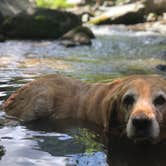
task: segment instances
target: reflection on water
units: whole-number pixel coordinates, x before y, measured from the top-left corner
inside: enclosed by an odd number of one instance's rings
[[[166,163],[165,153],[166,145],[165,143],[160,144],[156,145],[151,145],[143,144],[145,145],[135,144],[130,141],[131,140],[124,139],[112,138],[108,146],[108,152],[109,152],[107,156],[108,160],[108,163],[110,163],[110,165],[119,166],[143,166],[148,166],[146,165],[155,166],[164,166]]]
[[[1,139],[1,143],[5,147],[6,151],[5,155],[2,158],[0,162],[1,165],[10,165],[14,163],[16,165],[35,165],[39,162],[44,165],[45,164],[70,165],[76,164],[82,166],[86,163],[89,165],[99,165],[101,164],[106,165],[107,164],[105,152],[104,154],[103,149],[103,144],[99,143],[97,137],[99,137],[97,133],[89,129],[81,128],[77,128],[78,124],[75,125],[75,129],[74,127],[69,125],[65,126],[64,121],[62,127],[61,125],[62,123],[53,124],[56,126],[54,127],[48,125],[44,125],[43,122],[39,122],[36,124],[31,124],[24,126],[20,125],[3,127],[0,131]]]
[[[93,42],[92,47],[65,48],[56,41],[7,41],[4,43],[0,43],[0,105],[11,93],[24,84],[32,80],[40,75],[59,72],[71,76],[79,78],[83,80],[92,82],[101,81],[107,82],[117,77],[134,73],[157,73],[165,76],[165,73],[158,70],[154,67],[160,64],[165,65],[166,49],[166,37],[162,36],[142,34],[141,36],[135,33],[125,34],[119,33],[108,36],[100,36]],[[4,146],[0,148],[0,157],[1,155],[0,165],[24,166],[39,165],[76,166],[74,165],[83,166],[105,166],[109,165],[118,166],[135,166],[140,165],[145,166],[149,165],[154,166],[166,166],[165,152],[166,144],[144,146],[133,144],[131,141],[124,138],[118,138],[111,136],[109,139],[102,136],[102,129],[93,124],[82,122],[75,122],[71,120],[59,121],[54,124],[47,124],[47,122],[36,122],[28,124],[21,124],[9,121],[5,118],[4,112],[0,112],[0,145]]]

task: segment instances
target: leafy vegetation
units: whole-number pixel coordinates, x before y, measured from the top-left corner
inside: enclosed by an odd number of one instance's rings
[[[79,130],[79,134],[76,134],[74,137],[77,141],[79,144],[83,144],[85,147],[85,152],[89,154],[93,153],[94,152],[101,151],[101,150],[103,146],[102,144],[97,141],[95,140],[97,140],[97,136],[96,133],[94,133],[85,128],[80,128]]]
[[[58,8],[66,8],[72,5],[68,4],[66,0],[36,0],[36,3],[38,7],[53,8],[51,9]]]
[[[53,9],[58,8],[65,8],[70,7],[73,5],[69,3],[68,4],[67,0],[36,0],[36,3],[38,7],[51,8]],[[113,0],[114,4],[117,4],[126,2],[128,0]],[[96,2],[97,1],[90,0],[85,3],[90,4],[95,4]]]

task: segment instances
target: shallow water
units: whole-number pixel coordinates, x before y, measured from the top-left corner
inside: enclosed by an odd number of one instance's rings
[[[153,74],[162,74],[165,78],[165,72],[160,71],[155,67],[160,64],[166,65],[166,37],[155,34],[130,32],[126,33],[122,31],[115,33],[113,30],[110,35],[98,36],[93,42],[91,47],[64,48],[58,41],[7,41],[0,44],[0,104],[14,91],[19,87],[38,76],[50,73],[60,73],[87,81],[91,82],[102,81],[110,81],[115,78],[125,75],[136,73]],[[0,116],[2,123],[0,127],[0,144],[4,147],[4,152],[0,161],[0,165],[24,166],[41,165],[39,166],[54,165],[62,166],[65,165],[72,166],[76,165],[81,166],[105,166],[109,165],[118,166],[138,165],[165,166],[166,164],[165,152],[166,144],[143,147],[132,143],[128,140],[112,137],[106,142],[101,133],[101,130],[92,124],[63,121],[53,125],[47,125],[43,122],[37,122],[34,124],[28,124],[10,123],[3,125],[5,119],[3,111]]]

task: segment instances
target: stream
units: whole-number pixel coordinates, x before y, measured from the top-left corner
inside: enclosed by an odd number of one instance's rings
[[[0,105],[2,105],[3,101],[13,92],[21,86],[41,75],[56,73],[60,73],[70,77],[77,78],[89,82],[107,82],[122,76],[132,74],[159,74],[166,77],[166,69],[162,71],[158,66],[162,66],[166,65],[166,36],[148,32],[132,32],[120,30],[98,29],[94,29],[98,35],[93,41],[91,46],[84,46],[69,48],[62,46],[59,41],[50,40],[36,41],[8,40],[0,44]],[[95,125],[84,122],[60,121],[53,125],[42,122],[36,122],[28,124],[21,124],[16,122],[12,123],[8,122],[5,126],[3,122],[6,120],[5,114],[1,108],[0,115],[0,154],[1,156],[0,165],[9,166],[48,166],[52,165],[61,166],[138,166],[166,166],[166,160],[165,154],[166,150],[166,145],[165,143],[143,147],[132,143],[128,140],[118,138],[110,137],[108,141],[103,138],[102,133]],[[105,33],[100,34],[101,31]]]

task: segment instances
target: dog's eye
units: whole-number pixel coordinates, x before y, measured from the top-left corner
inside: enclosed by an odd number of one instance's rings
[[[154,105],[156,106],[160,106],[164,104],[166,102],[166,98],[165,100],[164,96],[160,95],[156,97],[154,101]]]
[[[127,95],[124,97],[123,104],[126,105],[128,108],[128,106],[132,106],[134,104],[135,100],[134,96],[132,95]]]

